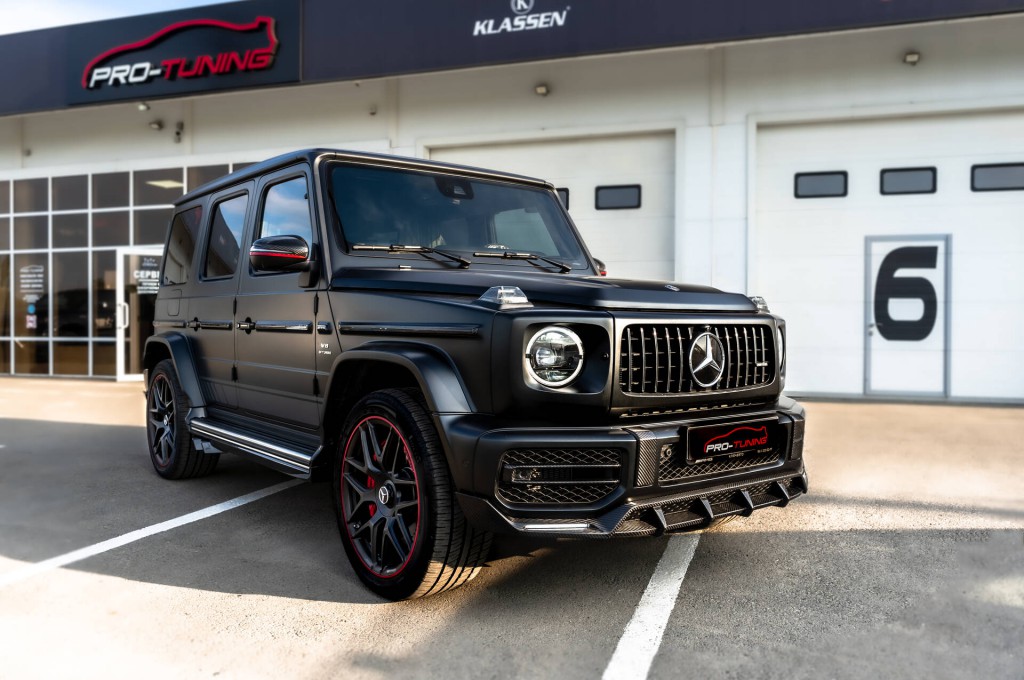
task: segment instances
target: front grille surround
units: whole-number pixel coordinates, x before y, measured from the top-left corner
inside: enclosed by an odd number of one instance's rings
[[[762,390],[775,384],[777,373],[775,324],[769,321],[736,321],[724,324],[719,322],[655,323],[646,320],[627,322],[621,326],[616,371],[618,392],[627,398],[707,398],[721,394]],[[694,340],[706,330],[717,337],[725,349],[726,365],[721,380],[712,387],[702,388],[694,381],[689,368],[689,352]]]

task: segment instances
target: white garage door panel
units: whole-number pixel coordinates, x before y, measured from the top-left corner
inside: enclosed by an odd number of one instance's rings
[[[752,238],[751,289],[763,294],[788,323],[791,351],[787,386],[793,391],[860,394],[864,389],[865,317],[865,238],[871,236],[950,235],[949,374],[950,397],[1024,399],[1024,289],[1024,191],[971,192],[971,165],[1024,161],[1024,113],[995,114],[784,126],[760,129],[757,142],[757,215]],[[882,168],[936,167],[937,193],[883,197],[878,187]],[[793,194],[796,172],[847,171],[849,195],[840,198],[796,199]],[[932,390],[937,382],[929,367],[927,373],[905,392]],[[913,270],[900,270],[899,276],[914,276]],[[908,341],[905,351],[912,353],[916,346]]]
[[[433,149],[430,154],[432,159],[506,171],[542,178],[570,191],[570,213],[593,255],[606,263],[610,276],[633,278],[673,279],[674,270],[674,197],[675,139],[672,133],[471,146]],[[642,206],[638,209],[597,211],[594,206],[596,186],[641,184]]]

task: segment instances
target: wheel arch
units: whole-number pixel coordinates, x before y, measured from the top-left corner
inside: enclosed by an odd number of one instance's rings
[[[195,368],[188,339],[180,335],[153,335],[146,341],[143,360],[143,366],[148,375],[161,360],[170,359],[174,365],[178,380],[192,408],[200,407],[205,404]]]
[[[475,412],[475,407],[450,357],[435,349],[414,343],[389,342],[366,345],[343,353],[334,364],[327,386],[324,421],[324,442],[329,449],[336,448],[349,413],[358,400],[374,391],[392,388],[417,388],[422,394],[428,411],[433,419],[442,443],[451,464],[451,454],[447,437],[437,418],[438,414],[466,414]]]

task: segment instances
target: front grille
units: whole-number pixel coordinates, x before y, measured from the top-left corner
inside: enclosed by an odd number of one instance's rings
[[[669,455],[663,455],[659,467],[659,484],[666,484],[704,476],[757,468],[772,465],[779,462],[781,456],[778,452],[756,455],[747,455],[731,459],[716,460],[690,465],[685,465],[685,460],[681,460],[676,456],[673,448],[669,450]]]
[[[498,497],[509,504],[542,505],[584,505],[596,503],[611,495],[620,485],[622,461],[624,452],[620,449],[516,449],[507,451],[503,454],[497,488]]]
[[[775,377],[775,356],[774,333],[768,324],[693,325],[631,324],[623,330],[619,356],[619,383],[622,393],[647,395],[678,394],[752,388],[771,383]],[[710,331],[720,340],[725,350],[725,366],[721,380],[711,388],[701,388],[692,378],[688,365],[689,353],[693,340],[706,330]]]

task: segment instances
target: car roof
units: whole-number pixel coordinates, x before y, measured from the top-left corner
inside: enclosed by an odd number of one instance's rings
[[[492,179],[524,184],[547,189],[555,188],[550,183],[536,178],[474,167],[422,159],[382,154],[335,149],[309,148],[284,154],[249,165],[242,169],[206,183],[192,190],[175,201],[175,205],[184,204],[202,196],[298,162],[304,162],[314,165],[317,160],[331,160],[364,163],[396,168],[445,172],[484,179]]]

